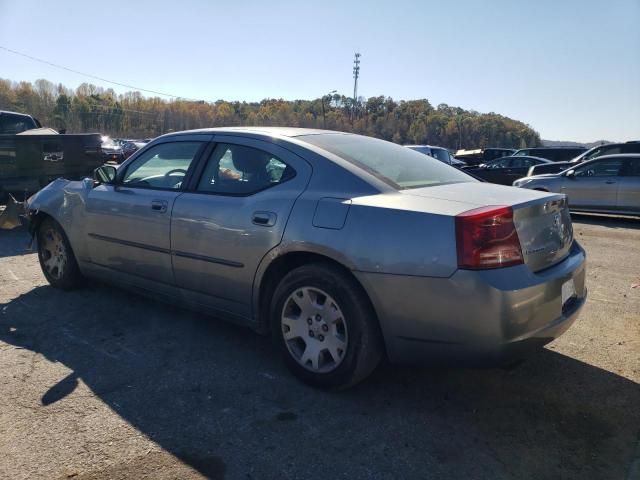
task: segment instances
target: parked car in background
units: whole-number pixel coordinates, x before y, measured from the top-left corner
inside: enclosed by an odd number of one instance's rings
[[[454,156],[445,148],[427,145],[405,145],[405,147],[423,154],[428,155],[446,164],[450,165],[454,164]]]
[[[125,156],[122,147],[117,143],[107,136],[101,136],[101,149],[102,157],[104,162],[114,163],[118,164],[123,162],[125,160]]]
[[[621,154],[617,155],[608,155],[584,162],[557,174],[548,174],[522,178],[514,182],[513,186],[549,192],[567,194],[570,209],[580,211],[635,215],[640,215],[640,154]]]
[[[122,149],[125,160],[126,159],[138,150],[146,145],[146,143],[141,141],[127,141],[122,144]]]
[[[549,160],[543,158],[526,156],[508,156],[474,167],[468,167],[464,169],[465,172],[470,173],[489,182],[494,183],[511,186],[515,180],[524,177],[532,166],[553,163]]]
[[[20,200],[42,188],[54,179],[63,176],[69,179],[79,179],[91,174],[92,171],[103,163],[100,151],[100,134],[59,134],[56,130],[42,127],[36,119],[23,113],[0,111],[0,200],[6,199],[9,192]]]
[[[585,302],[585,253],[575,240],[564,196],[488,184],[417,152],[389,142],[353,134],[296,128],[238,127],[174,133],[157,138],[118,167],[105,165],[96,170],[95,181],[55,181],[28,202],[30,229],[37,235],[38,255],[45,277],[55,288],[70,289],[84,283],[82,276],[101,278],[134,291],[147,292],[272,334],[289,369],[304,381],[320,387],[345,388],[370,375],[385,353],[394,363],[443,363],[492,364],[521,356],[567,331]]]
[[[631,141],[623,143],[612,143],[597,146],[585,151],[576,157],[567,162],[557,162],[550,164],[532,166],[526,176],[531,176],[548,173],[558,173],[585,161],[591,160],[601,156],[613,154],[640,153],[640,141]]]
[[[490,162],[495,159],[512,155],[515,151],[515,149],[501,148],[485,148],[487,149],[464,150],[458,150],[455,155],[456,159],[463,161],[468,165],[472,166]]]
[[[518,150],[512,155],[517,156],[531,156],[543,158],[556,162],[568,161],[578,156],[588,150],[584,147],[537,147],[533,148],[527,148]]]

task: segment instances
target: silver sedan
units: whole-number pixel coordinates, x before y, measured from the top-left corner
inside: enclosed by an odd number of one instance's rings
[[[433,363],[493,364],[517,357],[550,341],[569,328],[585,302],[585,253],[574,239],[565,196],[483,183],[430,157],[388,142],[352,134],[304,129],[255,127],[200,130],[169,134],[154,140],[118,167],[100,166],[94,178],[76,182],[58,179],[28,200],[30,227],[37,239],[40,264],[50,285],[63,289],[80,288],[85,277],[94,277],[164,301],[176,303],[273,335],[286,364],[299,379],[320,387],[344,388],[366,378],[385,355],[394,363]]]
[[[640,154],[619,154],[603,156],[571,167],[561,173],[537,175],[516,180],[513,186],[548,192],[562,193],[567,195],[570,209],[577,211],[605,213],[624,215],[640,215]]]

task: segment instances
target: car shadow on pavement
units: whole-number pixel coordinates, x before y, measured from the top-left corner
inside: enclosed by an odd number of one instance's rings
[[[572,213],[571,215],[573,223],[604,226],[603,227],[618,229],[618,228],[625,229],[640,229],[640,216],[636,217],[612,216],[596,214],[590,214]]]
[[[512,370],[410,369],[383,365],[370,379],[348,392],[319,392],[296,381],[285,370],[269,340],[244,329],[177,308],[162,305],[107,286],[94,285],[79,291],[65,292],[40,286],[0,307],[0,341],[27,351],[44,362],[59,362],[71,370],[48,384],[38,384],[37,396],[19,403],[37,411],[41,419],[52,406],[69,405],[70,423],[88,400],[77,392],[80,382],[126,422],[206,478],[528,478],[623,478],[632,458],[640,420],[640,387],[628,379],[546,349]],[[124,478],[137,475],[125,463],[92,477],[89,472],[77,478]],[[16,404],[9,391],[4,405]]]
[[[0,258],[12,256],[17,256],[33,253],[36,251],[29,249],[29,245],[30,237],[24,228],[21,227],[10,230],[6,230],[0,229]]]

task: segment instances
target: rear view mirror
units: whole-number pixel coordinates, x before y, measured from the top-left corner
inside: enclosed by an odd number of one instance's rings
[[[571,178],[575,177],[575,173],[576,173],[574,169],[570,169],[572,170],[568,170],[565,174],[565,176]]]
[[[103,184],[113,184],[115,181],[117,173],[117,169],[113,166],[109,165],[102,165],[94,170],[93,175],[93,179],[97,182]]]

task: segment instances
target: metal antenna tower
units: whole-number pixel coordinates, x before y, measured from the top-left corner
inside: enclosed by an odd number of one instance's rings
[[[361,54],[359,53],[355,53],[354,60],[353,74],[354,82],[354,93],[353,97],[354,103],[354,109],[357,101],[357,90],[358,82],[360,67],[360,60]]]

